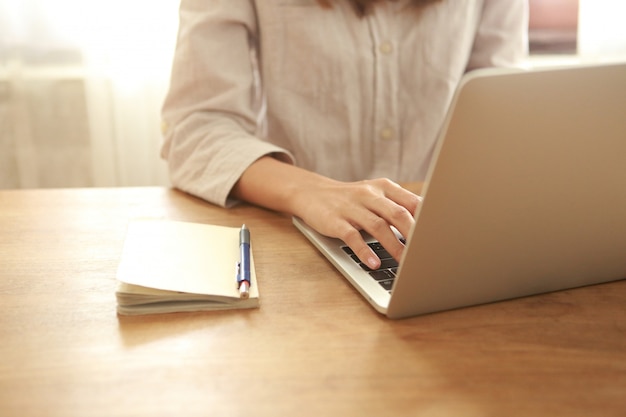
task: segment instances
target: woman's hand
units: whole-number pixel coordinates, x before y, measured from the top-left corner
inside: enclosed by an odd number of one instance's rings
[[[366,265],[373,269],[379,267],[380,260],[362,238],[360,231],[364,230],[381,243],[391,256],[399,261],[404,248],[403,244],[397,238],[391,227],[395,227],[403,236],[407,236],[414,222],[413,216],[420,200],[418,196],[388,179],[378,179],[353,182],[340,182],[290,165],[269,157],[264,157],[255,162],[246,170],[233,190],[232,196],[262,206],[295,215],[321,234],[343,240]]]
[[[393,258],[399,261],[405,245],[399,241],[391,226],[395,227],[402,236],[408,236],[414,221],[413,217],[419,203],[419,197],[386,178],[347,183],[329,180],[323,181],[312,187],[303,190],[293,198],[299,200],[296,204],[296,215],[321,234],[343,240],[365,264],[374,270],[380,266],[380,260],[362,237],[359,231],[364,230],[381,243]]]

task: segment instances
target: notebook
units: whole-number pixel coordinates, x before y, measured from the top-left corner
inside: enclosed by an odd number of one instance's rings
[[[237,281],[237,267],[240,257],[239,228],[162,219],[135,219],[129,223],[117,273],[118,286],[116,290],[117,312],[122,315],[131,315],[254,308],[259,307],[259,295],[253,258],[250,262],[251,284],[248,298],[241,298]]]
[[[626,63],[614,63],[527,71],[481,70],[467,74],[459,85],[446,118],[423,189],[423,201],[415,214],[415,223],[409,235],[393,283],[385,287],[362,268],[342,248],[344,242],[319,235],[296,217],[292,221],[378,311],[392,318],[400,318],[612,281],[626,278]]]

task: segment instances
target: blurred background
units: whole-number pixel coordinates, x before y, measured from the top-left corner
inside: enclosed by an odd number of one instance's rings
[[[158,158],[161,140],[159,110],[168,85],[178,23],[178,0],[109,0],[105,1],[75,0],[0,0],[0,188],[26,188],[143,185],[168,184],[165,163]]]
[[[169,185],[166,166],[159,156],[161,140],[159,111],[167,89],[178,24],[178,0],[109,0],[105,2],[78,0],[0,0],[0,188],[26,188]],[[529,31],[532,65],[574,65],[587,61],[623,60],[626,56],[626,2],[621,0],[528,0],[531,10]]]

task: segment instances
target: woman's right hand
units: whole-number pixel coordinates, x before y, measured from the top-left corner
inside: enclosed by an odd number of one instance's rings
[[[389,180],[384,178],[354,182],[343,182],[334,180],[279,161],[270,157],[263,157],[251,165],[242,176],[232,192],[234,197],[265,207],[295,215],[321,234],[343,240],[365,264],[374,269],[380,265],[380,260],[366,243],[359,231],[365,231],[381,243],[391,256],[399,261],[404,248],[403,243],[399,241],[392,227],[398,230],[403,236],[407,236],[414,222],[414,214],[420,202],[420,197]]]
[[[419,197],[386,178],[353,182],[322,181],[315,186],[301,191],[295,198],[299,200],[296,204],[298,216],[315,230],[324,235],[341,239],[350,247],[363,263],[374,269],[380,267],[380,260],[364,240],[360,232],[365,231],[381,243],[393,258],[399,261],[405,246],[398,239],[391,226],[399,231],[402,236],[408,236],[414,221],[414,214],[419,202]]]

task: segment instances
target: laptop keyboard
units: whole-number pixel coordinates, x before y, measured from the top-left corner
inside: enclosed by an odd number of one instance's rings
[[[381,260],[380,268],[373,270],[359,260],[355,253],[347,246],[342,246],[342,250],[350,256],[352,260],[356,262],[361,268],[368,272],[371,277],[379,283],[383,288],[389,292],[391,292],[394,280],[397,274],[398,267],[398,263],[383,247],[379,242],[372,242],[368,244],[370,247]],[[404,239],[401,239],[402,243],[406,243]]]

